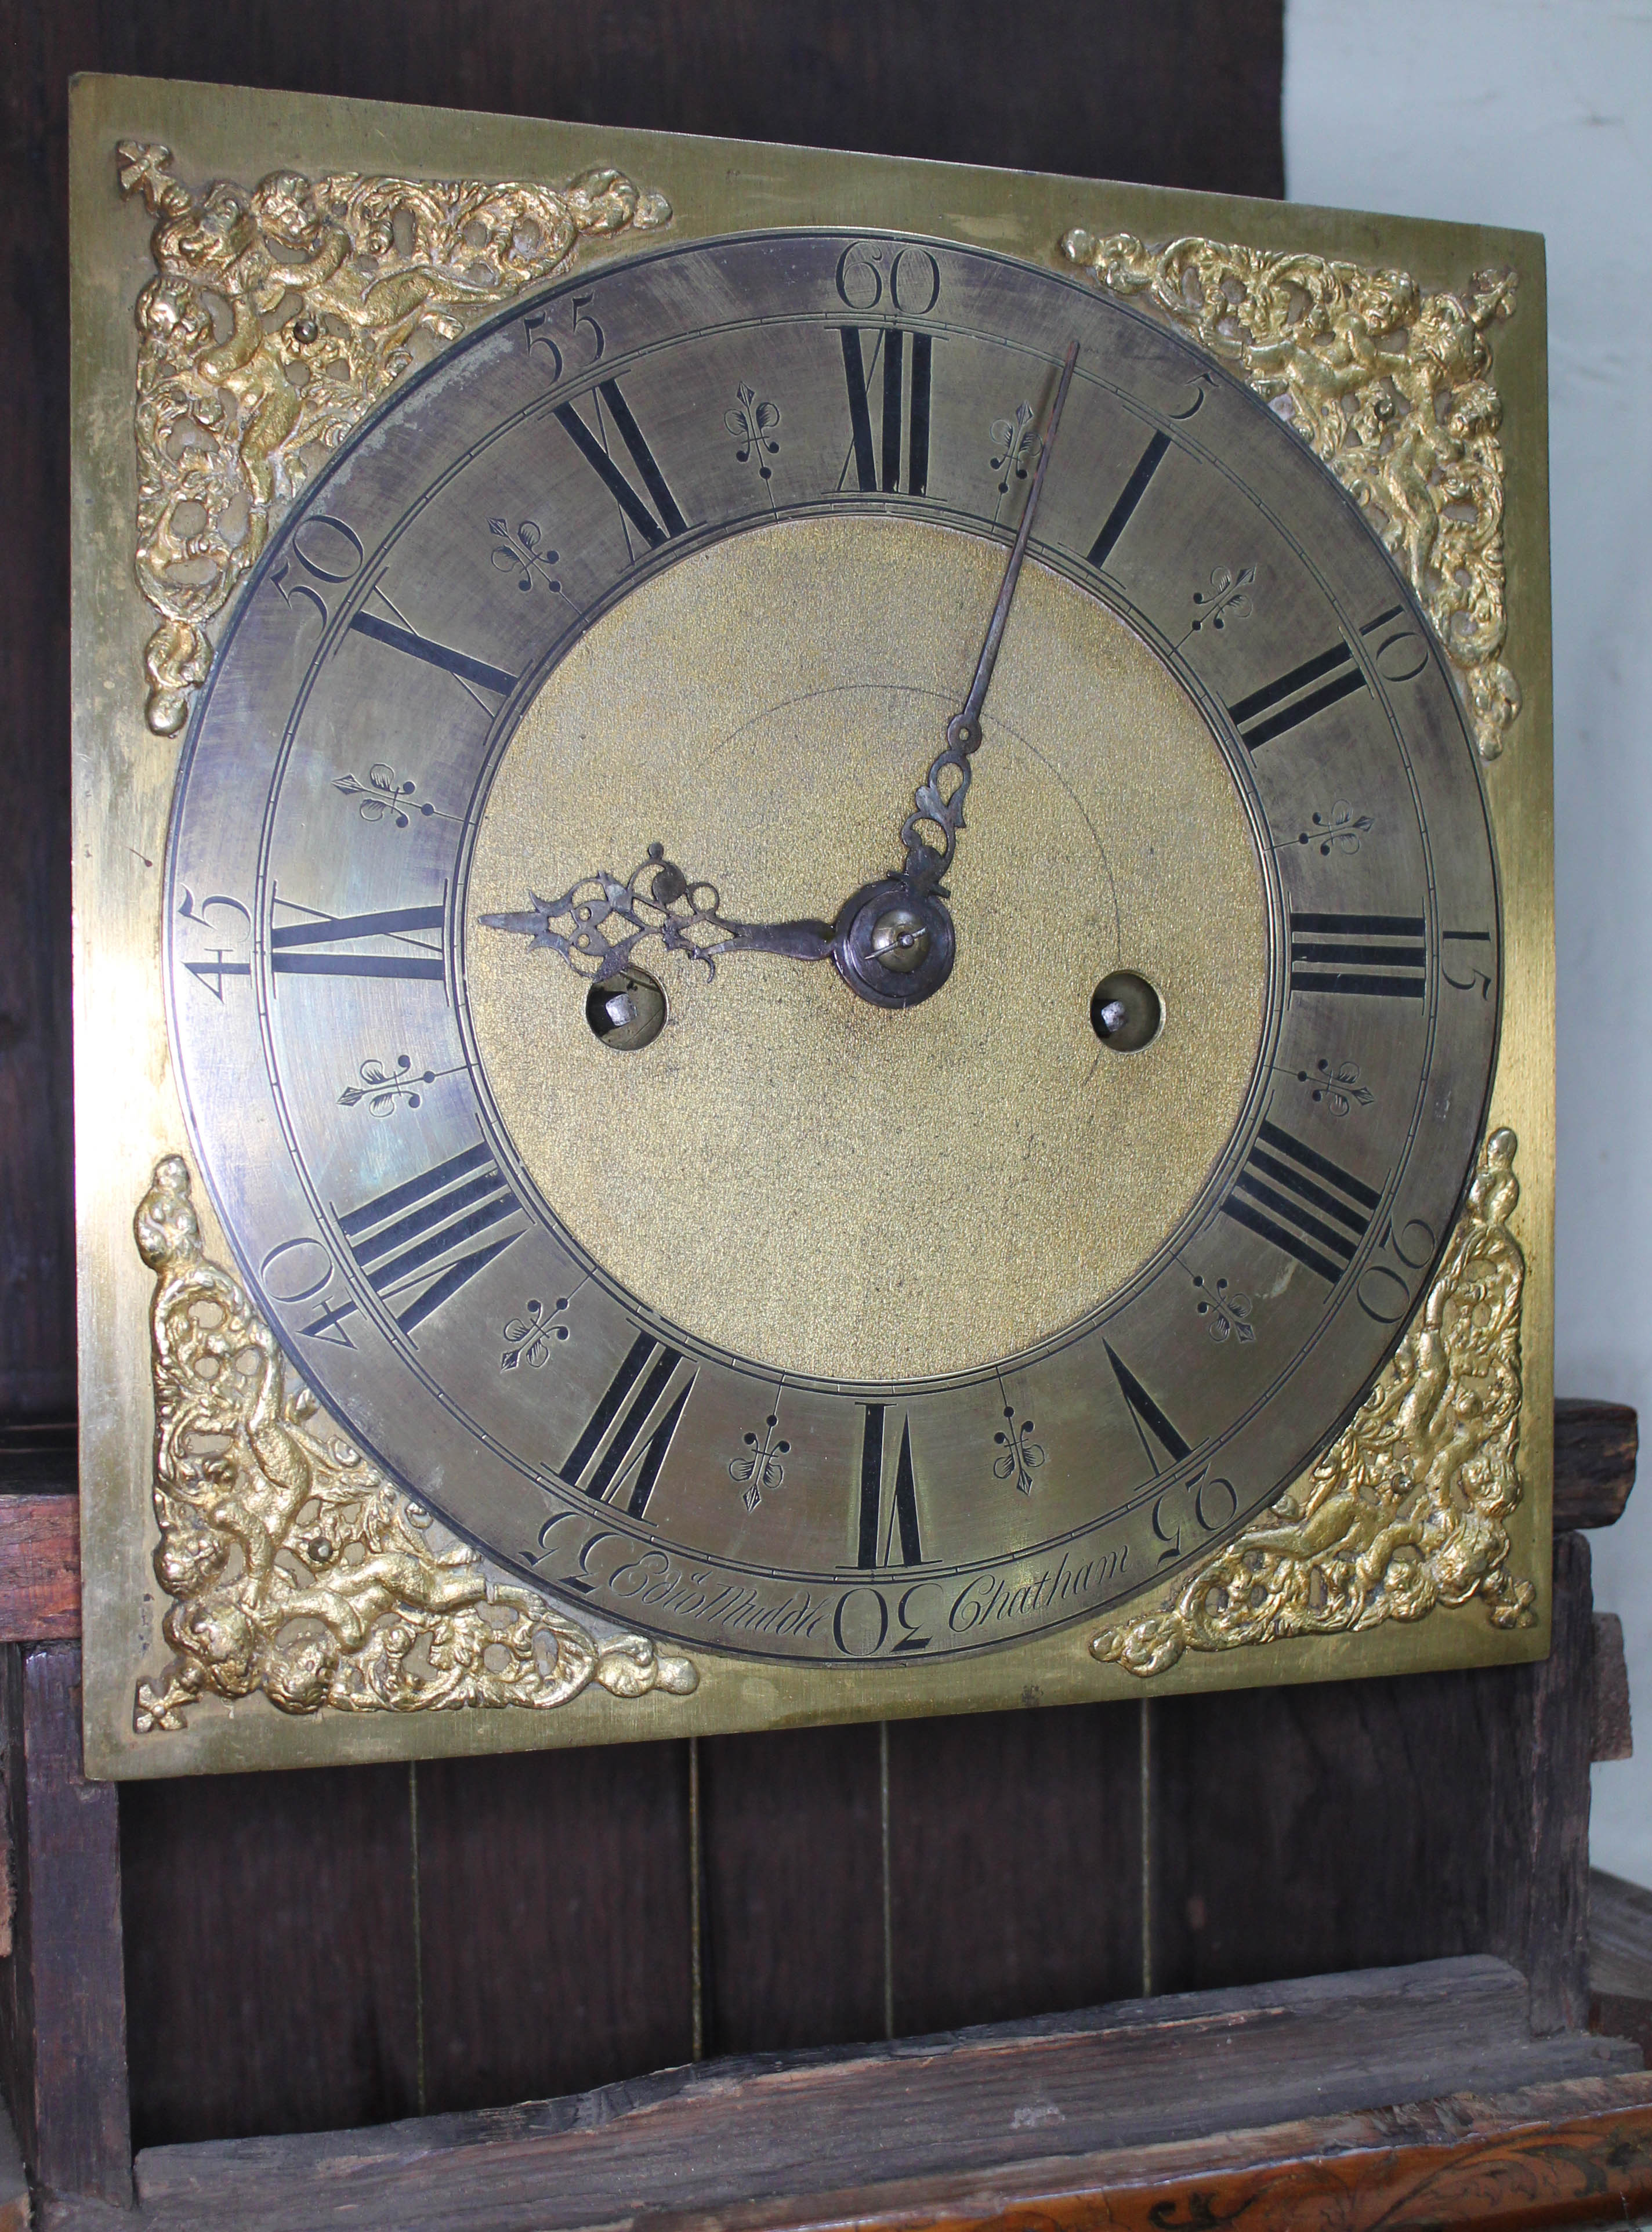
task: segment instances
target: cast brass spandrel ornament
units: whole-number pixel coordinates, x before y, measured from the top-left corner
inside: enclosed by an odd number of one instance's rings
[[[1511,1573],[1507,1520],[1522,1498],[1517,1457],[1522,1391],[1520,1333],[1526,1262],[1507,1226],[1519,1198],[1515,1133],[1504,1127],[1487,1139],[1461,1219],[1416,1320],[1350,1426],[1312,1468],[1304,1489],[1289,1492],[1199,1570],[1157,1611],[1094,1636],[1092,1655],[1143,1677],[1165,1672],[1189,1651],[1215,1651],[1306,1636],[1357,1632],[1389,1621],[1416,1622],[1440,1606],[1463,1607],[1479,1598],[1494,1627],[1509,1629],[1534,1624],[1535,1586]]]
[[[496,1579],[473,1548],[452,1537],[347,1440],[291,1369],[238,1278],[206,1257],[184,1159],[170,1155],[161,1160],[133,1221],[139,1250],[158,1276],[151,1316],[155,1412],[154,1514],[161,1534],[152,1564],[170,1602],[162,1629],[176,1656],[159,1680],[137,1684],[133,1722],[137,1734],[185,1729],[186,1710],[209,1696],[230,1702],[261,1694],[284,1714],[424,1712],[509,1705],[544,1710],[569,1702],[593,1683],[624,1699],[658,1690],[685,1697],[698,1686],[696,1666],[636,1634],[600,1638],[531,1589]]]
[[[1410,581],[1448,656],[1483,760],[1495,759],[1522,705],[1519,683],[1502,657],[1506,636],[1501,400],[1492,381],[1488,328],[1513,313],[1517,276],[1512,270],[1475,272],[1460,292],[1426,293],[1410,275],[1304,253],[1270,251],[1189,236],[1155,249],[1126,232],[1102,237],[1077,227],[1064,236],[1062,252],[1116,295],[1144,298],[1269,401],[1357,499]]]
[[[136,574],[142,594],[161,618],[146,648],[148,726],[160,736],[180,732],[214,655],[206,628],[256,563],[285,506],[383,394],[420,360],[522,292],[566,272],[586,245],[669,223],[671,204],[612,168],[588,169],[560,187],[517,180],[424,180],[345,172],[312,179],[294,170],[272,172],[250,190],[222,179],[195,191],[172,175],[169,147],[125,140],[117,149],[122,192],[140,195],[156,221],[151,248],[158,275],[139,293],[135,426],[139,467]]]

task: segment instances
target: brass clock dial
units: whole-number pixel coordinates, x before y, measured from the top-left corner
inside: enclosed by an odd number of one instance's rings
[[[503,1564],[615,1619],[688,1645],[839,1666],[975,1652],[1092,1616],[1176,1573],[1267,1504],[1347,1417],[1399,1336],[1450,1230],[1482,1132],[1502,996],[1498,875],[1474,753],[1437,646],[1403,580],[1344,493],[1273,415],[1175,337],[1075,280],[943,241],[800,229],[653,250],[522,303],[398,390],[285,521],[238,606],[187,743],[169,847],[166,957],[172,1042],[196,1160],[254,1294],[306,1377],[382,1465]],[[1073,342],[1079,357],[952,829],[959,769],[919,795],[961,714]],[[912,870],[912,823],[956,847],[943,876]]]

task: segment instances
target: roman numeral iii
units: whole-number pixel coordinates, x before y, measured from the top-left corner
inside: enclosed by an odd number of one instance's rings
[[[1333,1285],[1343,1275],[1380,1202],[1380,1192],[1271,1122],[1263,1120],[1256,1141],[1221,1208],[1224,1215],[1267,1241]]]
[[[1422,999],[1427,968],[1423,918],[1372,915],[1291,912],[1290,988],[1292,992],[1324,992],[1336,995]]]

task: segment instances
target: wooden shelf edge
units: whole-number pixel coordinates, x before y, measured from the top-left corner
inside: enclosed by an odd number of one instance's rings
[[[1035,2222],[1043,2232],[1160,2232],[1166,2227],[1243,2223],[1248,2232],[1298,2232],[1304,2224],[1332,2222],[1343,2232],[1402,2222],[1496,2227],[1502,2232],[1558,2222],[1618,2221],[1652,2203],[1652,2072],[1572,2080],[1486,2099],[1458,2095],[1384,2111],[1317,2118],[1208,2138],[991,2171],[679,2216],[651,2214],[649,2232],[989,2232],[989,2228]]]

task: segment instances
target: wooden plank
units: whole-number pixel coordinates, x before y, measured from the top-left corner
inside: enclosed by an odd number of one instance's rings
[[[1551,2029],[1586,2021],[1587,1834],[1593,1653],[1587,1541],[1573,1534],[1556,1542],[1553,1648],[1549,1660],[1531,1665],[1157,1701],[1153,1704],[1153,1816],[1150,1871],[1155,1983],[1176,1991],[1324,1969],[1336,1963],[1376,1963],[1484,1951],[1500,1953],[1532,1977],[1539,2024]]]
[[[701,1741],[702,1846],[704,1878],[704,2041],[711,2056],[841,2044],[879,2037],[884,2033],[884,1886],[879,1731],[875,1723]]]
[[[1556,1532],[1612,1525],[1621,1517],[1635,1482],[1638,1448],[1638,1416],[1631,1406],[1592,1400],[1561,1398],[1555,1404],[1554,1467],[1554,1526]]]
[[[0,1643],[78,1639],[81,1623],[78,1500],[72,1495],[56,1494],[0,1495]]]
[[[891,1723],[889,1736],[892,2032],[897,2034],[1022,2016],[1111,1998],[1141,1989],[1139,1708],[1131,1703]]]
[[[1247,2232],[1300,2232],[1306,2224],[1355,2232],[1448,2226],[1521,2232],[1528,2227],[1622,2222],[1652,2198],[1652,2079],[1632,2077],[1528,2088],[1493,2099],[1448,2099],[1350,2117],[1314,2118],[1202,2141],[1046,2164],[1033,2176],[1019,2169],[810,2196],[803,2202],[650,2217],[650,2232],[1165,2232],[1165,2228],[1243,2225]]]
[[[133,2128],[138,2144],[381,2120],[417,2109],[418,2020],[408,1774],[405,1767],[385,1766],[129,1783],[120,1788]]]
[[[1623,1761],[1633,1757],[1633,1744],[1630,1692],[1623,1625],[1619,1614],[1597,1612],[1594,1616],[1594,1701],[1590,1755],[1592,1764]]]
[[[1159,2148],[1290,2118],[1356,2115],[1450,2090],[1489,2093],[1628,2074],[1640,2057],[1620,2042],[1584,2036],[1534,2041],[1527,2029],[1524,1981],[1500,1962],[1466,1961],[1091,2010],[1081,2015],[873,2047],[850,2056],[762,2057],[671,2072],[581,2098],[482,2116],[431,2118],[380,2131],[161,2150],[139,2157],[138,2181],[146,2228],[232,2223],[248,2232],[391,2226],[405,2232],[462,2224],[525,2231],[731,2212],[766,2222],[789,2197],[860,2188],[855,2210],[876,2215],[875,2190],[897,2180],[1000,2175],[1009,2164],[1049,2165],[1049,2157]],[[1631,2099],[1652,2110],[1652,2084],[1629,2076]]]
[[[688,2059],[692,2038],[686,1743],[664,1742],[420,1764],[417,1770],[425,2104],[433,2110],[477,2107],[627,2077]]]
[[[8,1814],[16,1894],[13,1951],[0,1997],[0,2060],[24,2158],[36,2183],[56,2193],[128,2203],[132,2195],[117,1801],[113,1786],[87,1783],[81,1773],[80,1652],[73,1645],[47,1644],[3,1652]]]

